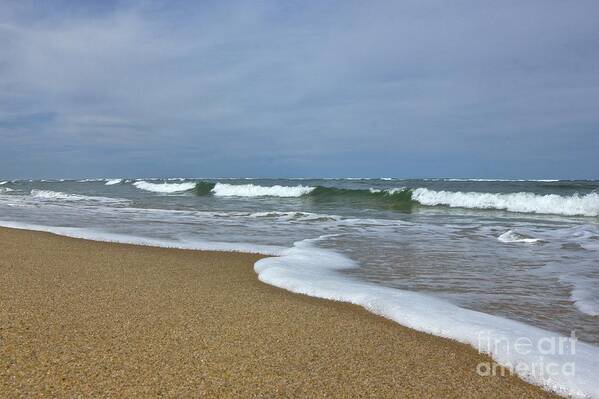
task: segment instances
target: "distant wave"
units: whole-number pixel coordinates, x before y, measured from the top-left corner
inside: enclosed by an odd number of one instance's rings
[[[432,206],[441,205],[464,208],[505,210],[513,212],[551,214],[573,216],[599,216],[599,194],[593,193],[582,195],[561,196],[556,194],[542,195],[527,192],[511,193],[489,193],[436,191],[424,188],[419,188],[412,191],[412,199],[423,205]]]
[[[426,180],[437,181],[460,182],[558,182],[561,180],[555,179],[499,179],[477,178],[443,178],[439,179],[424,179]]]
[[[305,186],[301,185],[295,186],[282,186],[278,185],[272,186],[262,186],[250,184],[238,185],[225,184],[221,183],[216,183],[210,191],[216,196],[227,196],[250,197],[270,196],[277,197],[299,197],[313,191],[316,187]]]
[[[191,182],[183,183],[151,183],[143,180],[141,181],[136,181],[133,185],[139,189],[152,192],[163,193],[172,193],[183,192],[191,190],[196,187],[196,183]]]
[[[0,185],[3,185],[9,182],[7,181],[2,181],[1,183],[0,181]]]
[[[115,185],[120,183],[124,180],[122,179],[110,179],[112,180],[108,180],[105,184],[106,185]]]
[[[59,192],[47,190],[40,190],[34,189],[30,191],[30,196],[35,198],[52,200],[75,201],[85,201],[102,202],[111,203],[128,202],[127,200],[116,198],[89,196]]]

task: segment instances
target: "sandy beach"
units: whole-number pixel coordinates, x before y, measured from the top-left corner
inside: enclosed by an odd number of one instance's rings
[[[62,237],[51,234],[1,228],[0,233],[0,397],[154,397],[552,397],[548,393],[515,377],[479,377],[475,365],[489,359],[468,346],[415,331],[369,313],[357,306],[296,295],[261,283],[252,268],[260,256],[251,254],[191,251],[96,242]]]

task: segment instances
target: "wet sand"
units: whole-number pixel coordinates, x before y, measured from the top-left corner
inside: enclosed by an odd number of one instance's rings
[[[412,330],[367,312],[358,306],[322,300],[289,293],[258,281],[252,266],[261,256],[249,254],[179,250],[96,242],[62,237],[46,233],[0,228],[0,397],[155,397],[482,397],[549,397],[553,396],[515,377],[481,377],[476,372],[476,364],[492,361],[465,345]]]

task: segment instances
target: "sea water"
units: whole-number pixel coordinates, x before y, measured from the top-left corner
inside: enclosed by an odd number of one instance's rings
[[[193,178],[141,179],[122,178],[39,181],[3,180],[0,184],[0,217],[1,225],[49,231],[73,237],[183,248],[255,252],[276,256],[259,261],[254,267],[260,280],[295,292],[357,304],[409,327],[465,342],[481,350],[481,339],[504,340],[507,345],[485,349],[501,364],[553,362],[559,366],[554,373],[541,375],[520,370],[519,374],[530,381],[565,394],[599,397],[599,272],[599,181],[451,179],[211,179]],[[568,353],[545,353],[539,345],[548,340],[573,336],[577,337],[576,348]],[[523,355],[512,346],[522,337],[530,339],[532,350]],[[573,362],[576,366],[574,376],[560,368]]]

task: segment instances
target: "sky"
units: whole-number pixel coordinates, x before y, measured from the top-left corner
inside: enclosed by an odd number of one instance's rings
[[[599,179],[599,3],[595,0],[533,0],[255,1],[52,1],[0,0],[0,178],[161,177],[450,177]]]

